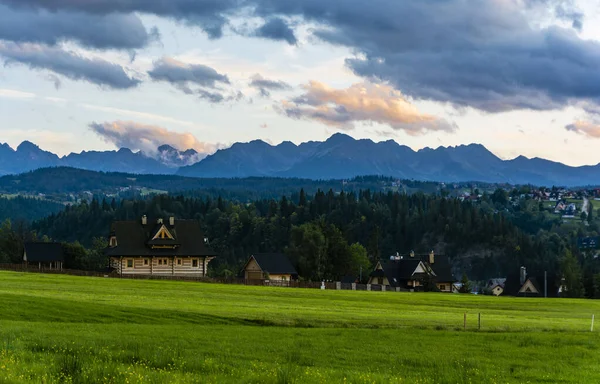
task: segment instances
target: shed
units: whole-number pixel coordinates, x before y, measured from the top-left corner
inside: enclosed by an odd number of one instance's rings
[[[23,260],[26,265],[36,265],[40,268],[58,269],[63,270],[64,256],[62,246],[60,243],[54,242],[50,242],[46,243],[42,242],[28,242],[24,244]]]
[[[243,268],[244,274],[244,278],[247,280],[260,280],[264,279],[275,280],[295,280],[298,276],[297,272],[287,256],[281,253],[259,253],[251,256]]]

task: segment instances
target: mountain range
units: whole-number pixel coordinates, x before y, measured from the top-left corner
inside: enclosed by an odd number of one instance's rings
[[[97,171],[143,174],[175,174],[188,177],[221,178],[263,176],[317,179],[345,179],[363,175],[380,175],[408,179],[445,182],[474,181],[498,183],[573,186],[600,185],[600,165],[573,167],[539,158],[530,159],[523,156],[510,160],[502,160],[480,144],[463,145],[452,147],[427,148],[415,151],[392,140],[377,142],[367,139],[357,140],[347,135],[338,133],[323,142],[311,141],[297,145],[288,141],[274,146],[260,140],[234,144],[202,159],[195,150],[180,151],[168,145],[159,146],[155,155],[150,156],[124,148],[117,151],[87,151],[62,157],[41,149],[31,142],[24,142],[15,150],[5,144],[0,145],[0,175],[20,173],[44,167],[65,166]]]

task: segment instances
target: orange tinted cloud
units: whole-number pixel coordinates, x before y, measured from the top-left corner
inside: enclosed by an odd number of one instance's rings
[[[595,123],[581,120],[577,120],[572,124],[567,125],[565,128],[570,131],[583,135],[593,138],[600,138],[600,124]]]
[[[374,122],[387,125],[396,130],[401,130],[411,135],[419,135],[431,131],[443,131],[452,132],[456,130],[456,126],[438,117],[420,112],[404,95],[389,85],[366,82],[355,84],[346,89],[335,89],[316,81],[312,81],[302,88],[306,89],[304,94],[290,101],[283,101],[279,109],[290,117],[316,120],[328,125],[349,129],[353,128],[355,122]]]

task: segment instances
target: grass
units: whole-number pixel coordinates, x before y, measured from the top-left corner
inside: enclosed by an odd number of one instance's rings
[[[79,383],[96,382],[125,383],[145,382],[274,383],[390,383],[402,382],[417,383],[600,382],[600,366],[596,363],[600,348],[600,335],[590,331],[591,314],[600,314],[600,302],[583,300],[512,298],[464,295],[314,290],[159,281],[130,280],[0,272],[0,383],[63,382]],[[477,313],[482,313],[482,329],[477,329]],[[463,331],[463,315],[467,312],[467,329]]]

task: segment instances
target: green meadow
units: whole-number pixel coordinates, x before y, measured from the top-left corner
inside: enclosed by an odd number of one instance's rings
[[[600,337],[597,331],[590,332],[592,314],[600,315],[600,301],[495,297],[425,293],[373,292],[257,287],[186,282],[114,279],[27,273],[0,272],[0,383],[378,383],[600,383]],[[468,321],[464,329],[464,313]],[[477,326],[481,313],[481,329]]]

